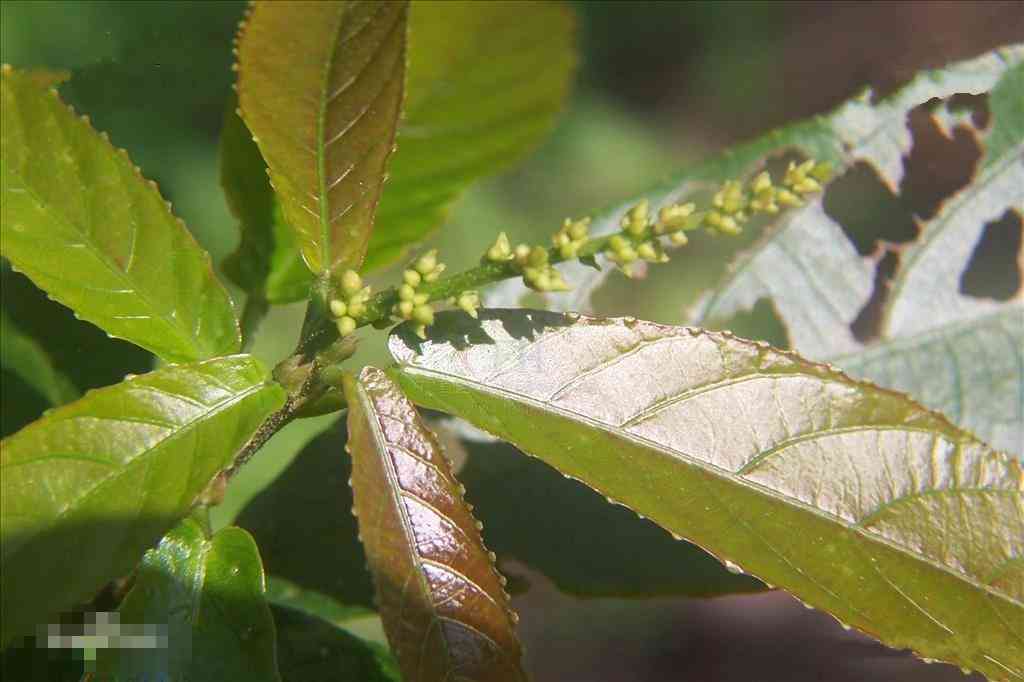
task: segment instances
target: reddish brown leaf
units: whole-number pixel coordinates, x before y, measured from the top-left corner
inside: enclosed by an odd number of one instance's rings
[[[464,489],[454,478],[437,440],[396,385],[380,370],[367,366],[358,379],[346,377],[346,394],[349,405],[349,450],[353,457],[352,484],[361,537],[375,582],[378,603],[387,636],[407,682],[454,680],[497,682],[526,680],[520,664],[521,650],[514,632],[515,615],[511,610],[492,556],[481,543],[480,528],[463,496]]]

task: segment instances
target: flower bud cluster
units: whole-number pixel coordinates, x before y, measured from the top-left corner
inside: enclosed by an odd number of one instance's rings
[[[371,294],[371,288],[364,285],[360,276],[355,270],[346,270],[341,276],[339,283],[340,298],[332,299],[329,303],[329,308],[341,337],[345,337],[355,331],[366,312],[366,306]]]
[[[620,222],[621,232],[610,237],[603,254],[610,260],[618,265],[627,276],[633,276],[633,264],[639,260],[655,263],[663,263],[669,260],[658,237],[684,229],[686,223],[682,220],[693,207],[679,206],[668,207],[660,212],[657,220],[652,225],[649,213],[649,203],[645,198],[628,210]]]
[[[568,291],[570,288],[563,278],[561,273],[549,262],[549,251],[540,245],[531,247],[525,244],[519,244],[514,251],[514,258],[516,265],[522,270],[524,283],[529,287],[539,292]]]
[[[580,250],[589,240],[590,217],[586,217],[575,221],[567,217],[562,226],[552,237],[552,243],[559,253],[560,257],[566,260],[576,258]]]
[[[394,314],[404,320],[411,320],[415,323],[414,332],[422,338],[426,337],[425,329],[434,323],[434,309],[429,303],[429,295],[418,290],[422,284],[435,282],[446,268],[445,264],[438,262],[436,249],[432,249],[418,258],[403,273],[403,284],[398,287],[398,300],[393,309]]]

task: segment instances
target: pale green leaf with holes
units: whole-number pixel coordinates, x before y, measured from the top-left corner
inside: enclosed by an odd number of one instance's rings
[[[427,341],[420,341],[405,324],[392,333],[389,347],[398,364],[390,372],[414,401],[468,420],[722,558],[887,643],[1005,680],[1024,673],[1024,474],[1017,459],[996,451],[902,395],[849,379],[836,370],[731,335],[624,319],[600,319],[537,311],[495,310],[482,312],[480,322],[456,313],[442,314]]]
[[[1018,227],[1024,210],[1024,46],[1001,50],[946,70],[921,76],[904,91],[876,107],[865,102],[846,106],[830,118],[832,127],[847,141],[858,130],[864,141],[843,152],[841,168],[861,160],[870,163],[895,193],[904,174],[901,159],[909,153],[911,142],[906,116],[911,108],[932,98],[945,98],[957,93],[989,94],[990,128],[977,134],[984,151],[977,173],[968,185],[947,200],[934,217],[922,222],[920,235],[910,247],[898,252],[899,264],[885,300],[879,337],[866,344],[854,337],[850,327],[873,293],[876,262],[861,257],[838,223],[825,213],[820,197],[784,218],[776,229],[738,259],[724,280],[704,298],[690,321],[707,326],[727,326],[733,316],[767,297],[786,326],[793,346],[808,357],[831,361],[857,375],[906,392],[1002,449],[1024,456],[1024,290],[1005,302],[976,298],[960,293],[960,280],[987,224],[1013,211]]]
[[[0,130],[0,242],[3,256],[53,298],[110,334],[133,342],[169,361],[191,361],[237,352],[240,342],[238,325],[229,296],[214,275],[208,254],[198,245],[152,184],[146,182],[124,152],[117,150],[84,119],[77,116],[34,76],[5,67],[0,84],[3,124]]]
[[[5,644],[40,623],[52,622],[55,614],[91,597],[106,581],[129,573],[143,553],[182,517],[218,472],[227,467],[267,416],[284,403],[284,390],[270,380],[268,370],[253,357],[241,355],[167,367],[87,394],[80,399],[59,408],[0,442],[0,619],[0,639]]]
[[[121,629],[144,629],[156,635],[154,625],[162,626],[163,646],[139,647],[113,647],[99,651],[97,668],[102,679],[131,680],[188,680],[192,682],[220,682],[228,680],[244,680],[254,682],[281,682],[277,669],[274,620],[265,596],[265,578],[257,546],[248,532],[236,527],[225,528],[209,537],[198,519],[188,517],[163,537],[157,547],[147,552],[137,570],[133,587],[118,609]]]
[[[267,162],[271,183],[310,272],[327,275],[348,268],[359,268],[365,258],[401,108],[405,80],[407,2],[389,2],[319,0],[300,2],[255,2],[238,38],[238,94],[241,114]]]

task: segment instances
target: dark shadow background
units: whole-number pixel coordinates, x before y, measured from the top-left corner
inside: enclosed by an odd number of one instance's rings
[[[500,227],[515,235],[545,234],[565,216],[584,214],[628,197],[692,161],[791,120],[829,110],[868,84],[887,93],[923,68],[934,68],[1024,38],[1024,5],[1019,2],[604,2],[578,2],[582,64],[572,101],[553,135],[526,164],[469,191],[439,240],[453,266],[472,260]],[[244,2],[65,2],[5,0],[0,5],[0,60],[16,65],[72,69],[74,78],[62,90],[66,99],[104,130],[154,179],[217,262],[233,250],[238,236],[219,189],[215,148],[230,84],[231,42]],[[578,600],[561,595],[544,576],[515,561],[516,545],[512,534],[506,540],[505,567],[534,588],[515,599],[529,663],[538,682],[640,682],[757,680],[787,682],[885,680],[933,682],[968,679],[951,666],[927,665],[841,629],[829,616],[808,610],[780,592],[712,599]],[[868,169],[852,176],[849,196],[871,198],[830,204],[830,211],[869,231],[856,238],[866,253],[877,238],[905,241],[912,236],[912,215],[926,215],[959,179],[942,177],[943,169],[972,164],[972,142],[955,139],[908,159],[909,176],[923,180],[900,197],[880,196]],[[63,335],[58,366],[89,356],[89,370],[71,376],[81,389],[104,385],[149,366],[148,355],[130,352],[40,297],[20,275],[4,270],[3,306],[32,332]],[[287,468],[303,445],[334,420],[327,418],[290,425],[235,481],[214,522],[227,523]],[[999,259],[1020,249],[1020,222],[995,227],[971,288],[998,295],[1000,287],[1013,291],[1015,268]],[[271,315],[254,352],[269,362],[279,360],[293,343],[302,308],[286,305]],[[37,416],[43,405],[7,373],[2,376],[4,433]],[[288,572],[289,559],[278,557],[274,542],[321,548],[323,525],[295,520],[263,548],[268,567]],[[291,470],[246,512],[250,520],[311,485],[332,486],[346,476],[320,476],[307,485],[299,470]],[[769,311],[745,321],[746,334],[786,342]],[[576,485],[558,478],[549,494],[584,499]],[[655,319],[679,321],[650,304],[642,312]],[[366,357],[380,363],[384,353],[369,339]],[[330,486],[310,492],[309,499],[333,499]],[[513,527],[505,505],[494,504],[500,522]],[[653,530],[632,519],[636,535]],[[501,490],[479,487],[478,494],[498,496]],[[355,566],[352,581],[365,589]],[[324,512],[308,503],[310,516]]]

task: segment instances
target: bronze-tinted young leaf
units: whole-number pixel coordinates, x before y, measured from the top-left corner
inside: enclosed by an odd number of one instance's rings
[[[435,334],[423,343],[405,325],[391,336],[391,351],[400,364],[393,374],[416,402],[457,415],[503,438],[733,564],[895,647],[910,647],[923,656],[950,661],[1000,680],[1024,674],[1024,475],[1016,459],[992,449],[901,395],[850,379],[835,369],[729,335],[623,319],[600,319],[533,311],[488,311],[476,323],[463,314],[439,314]]]
[[[209,537],[198,519],[186,518],[163,537],[158,546],[146,552],[136,574],[134,585],[119,607],[120,624],[141,627],[163,626],[166,645],[152,648],[113,647],[98,654],[99,679],[122,680],[187,680],[191,682],[224,682],[230,680],[253,682],[281,682],[276,660],[274,621],[265,596],[265,579],[258,549],[251,536],[242,529],[228,526]]]
[[[387,636],[407,682],[439,682],[452,679],[484,681],[525,680],[520,664],[521,652],[514,631],[515,614],[511,611],[493,560],[482,543],[477,524],[434,436],[425,426],[409,401],[381,370],[367,366],[357,380],[347,376],[345,388],[349,404],[349,446],[353,459],[352,485],[361,534],[376,587],[378,603]]]
[[[92,392],[54,411],[0,442],[0,641],[5,643],[81,600],[89,597],[106,581],[129,573],[147,547],[151,547],[188,509],[213,478],[233,457],[270,413],[283,403],[285,391],[271,381],[267,369],[251,356],[229,356],[198,363],[171,366]]]
[[[114,335],[148,349],[168,361],[190,361],[237,352],[240,332],[230,299],[212,271],[209,255],[198,245],[151,182],[147,184],[131,161],[60,101],[55,91],[42,88],[33,76],[4,67],[1,84],[3,125],[0,129],[0,181],[2,188],[0,231],[3,256],[53,298],[73,309],[77,315]]]
[[[238,39],[238,91],[242,117],[254,135],[269,168],[271,180],[287,220],[296,233],[306,265],[315,273],[329,273],[341,268],[359,268],[365,255],[389,156],[393,149],[404,85],[407,3],[403,2],[318,0],[301,2],[256,1]]]

